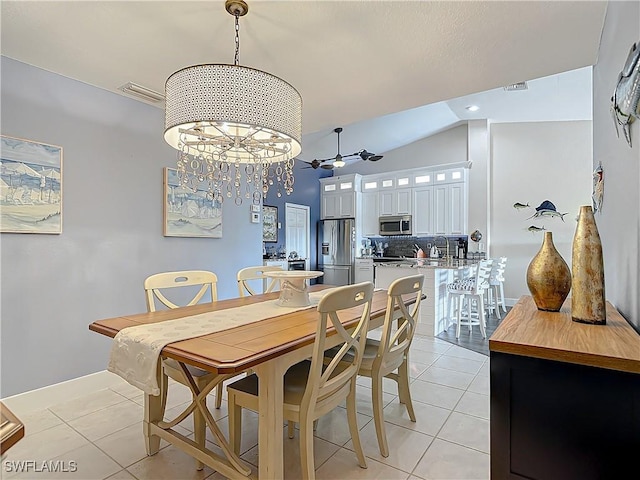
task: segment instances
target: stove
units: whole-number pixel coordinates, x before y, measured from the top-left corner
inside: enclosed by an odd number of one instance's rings
[[[303,259],[292,259],[288,260],[288,270],[299,270],[304,271],[306,268],[306,261]]]

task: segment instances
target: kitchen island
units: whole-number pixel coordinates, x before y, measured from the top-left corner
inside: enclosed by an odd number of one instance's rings
[[[420,273],[425,276],[423,291],[427,298],[422,302],[416,332],[423,335],[435,336],[446,330],[450,324],[450,316],[449,305],[447,301],[447,284],[469,275],[469,268],[478,261],[456,259],[407,258],[403,259],[382,259],[387,261],[375,261],[375,287],[387,289],[395,279]]]

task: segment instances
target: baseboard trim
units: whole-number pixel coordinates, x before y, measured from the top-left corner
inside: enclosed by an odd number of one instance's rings
[[[23,415],[31,412],[45,409],[49,407],[89,393],[92,391],[96,391],[120,384],[125,381],[118,376],[105,370],[99,372],[76,378],[19,394],[1,399],[3,403],[17,415]]]

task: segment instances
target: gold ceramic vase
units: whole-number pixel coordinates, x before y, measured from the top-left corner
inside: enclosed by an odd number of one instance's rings
[[[553,244],[552,232],[544,232],[544,239],[540,250],[530,263],[527,272],[527,284],[536,305],[539,310],[556,312],[560,310],[571,288],[571,273],[568,266]]]
[[[572,319],[577,322],[602,325],[606,323],[606,314],[603,257],[601,243],[592,208],[591,206],[581,206],[578,222],[572,248],[572,288],[571,311]]]

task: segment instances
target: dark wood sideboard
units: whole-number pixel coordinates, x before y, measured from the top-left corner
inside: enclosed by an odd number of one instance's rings
[[[570,301],[558,312],[539,312],[530,296],[523,296],[504,319],[489,340],[490,358],[491,480],[512,479],[542,480],[547,479],[578,480],[640,478],[640,336],[611,304],[607,302],[607,324],[602,326],[581,324],[571,321]]]

